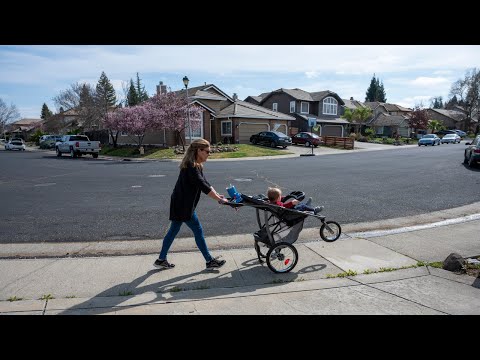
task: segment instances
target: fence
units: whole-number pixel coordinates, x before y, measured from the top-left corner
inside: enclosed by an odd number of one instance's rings
[[[337,147],[341,147],[345,149],[354,149],[354,139],[350,137],[344,137],[326,136],[322,136],[324,144],[324,145],[329,146]]]

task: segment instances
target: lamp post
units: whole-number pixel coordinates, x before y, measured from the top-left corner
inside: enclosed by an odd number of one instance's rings
[[[186,89],[187,107],[187,118],[189,131],[190,145],[192,142],[192,131],[190,122],[189,109],[188,89],[188,87],[189,80],[187,76],[186,75],[183,79],[183,83],[184,83]]]

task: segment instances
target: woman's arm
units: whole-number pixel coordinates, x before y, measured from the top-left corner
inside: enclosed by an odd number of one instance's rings
[[[228,200],[222,195],[218,194],[214,188],[212,187],[211,186],[211,190],[207,195],[213,199],[219,202],[228,202]]]

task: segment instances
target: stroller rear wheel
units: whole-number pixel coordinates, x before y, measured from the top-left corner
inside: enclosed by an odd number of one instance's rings
[[[266,258],[267,264],[271,271],[278,273],[286,273],[292,270],[296,265],[298,261],[298,253],[295,247],[289,243],[285,242],[279,242],[270,248],[267,253]]]
[[[340,237],[341,233],[341,228],[339,224],[337,222],[333,221],[328,221],[324,222],[320,229],[320,235],[323,240],[327,242],[332,242],[336,240]]]

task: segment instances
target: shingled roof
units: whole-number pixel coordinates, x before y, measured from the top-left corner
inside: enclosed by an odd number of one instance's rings
[[[258,118],[280,120],[295,120],[295,118],[289,115],[283,113],[270,110],[264,107],[253,104],[245,101],[237,100],[235,103],[230,105],[223,109],[217,114],[216,118],[231,118],[235,117],[240,118]]]

